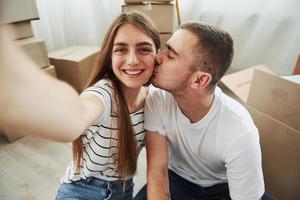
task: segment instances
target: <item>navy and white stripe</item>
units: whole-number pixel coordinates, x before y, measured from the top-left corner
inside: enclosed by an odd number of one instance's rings
[[[115,160],[118,148],[117,146],[118,138],[117,118],[112,105],[114,101],[112,94],[112,86],[107,80],[100,80],[93,86],[85,90],[81,95],[90,94],[95,95],[102,100],[105,107],[103,114],[83,133],[82,141],[83,143],[83,156],[81,162],[79,173],[75,171],[74,163],[72,161],[67,168],[65,175],[60,181],[67,183],[81,179],[85,179],[88,177],[94,177],[110,181],[120,179],[117,170],[117,165]],[[139,152],[145,144],[144,114],[144,109],[143,109],[131,114],[132,123],[134,130]]]

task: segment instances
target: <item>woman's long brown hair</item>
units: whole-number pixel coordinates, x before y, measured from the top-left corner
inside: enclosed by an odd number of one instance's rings
[[[98,81],[102,79],[106,79],[111,80],[115,94],[114,96],[116,104],[116,110],[118,118],[117,122],[118,128],[118,155],[116,159],[117,163],[117,170],[120,177],[124,178],[132,175],[136,172],[137,156],[137,146],[129,112],[122,88],[122,83],[115,75],[112,70],[112,63],[111,58],[114,39],[118,28],[125,24],[132,24],[139,28],[153,40],[157,52],[160,47],[160,40],[158,31],[149,19],[140,13],[132,12],[127,14],[125,13],[121,14],[112,24],[106,34],[101,46],[101,50],[97,62],[97,66],[92,73],[89,80],[87,82],[86,88],[93,85]],[[83,152],[83,146],[81,136],[73,142],[73,160],[76,165],[78,171],[79,168]]]

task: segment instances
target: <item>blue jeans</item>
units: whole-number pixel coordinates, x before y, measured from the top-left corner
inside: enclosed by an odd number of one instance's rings
[[[170,170],[169,171],[169,183],[171,199],[174,200],[230,200],[229,190],[228,185],[227,183],[220,184],[209,187],[202,187],[196,184],[190,182],[178,175],[174,172]],[[138,193],[135,197],[134,200],[147,200],[147,193],[146,184]],[[264,194],[262,198],[262,200],[272,200],[273,198],[266,194]]]
[[[71,183],[65,183],[61,184],[57,195],[56,200],[133,200],[133,188],[134,184],[132,179],[125,181],[125,189],[123,192],[123,181],[119,180],[115,181],[107,181],[92,177],[85,179],[87,180],[82,179],[78,181],[75,181]]]

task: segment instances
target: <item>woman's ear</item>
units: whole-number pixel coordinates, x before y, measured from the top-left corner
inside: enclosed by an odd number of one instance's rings
[[[212,79],[212,78],[211,74],[206,72],[201,71],[197,71],[193,73],[192,78],[192,82],[191,87],[194,89],[199,89],[208,87]]]

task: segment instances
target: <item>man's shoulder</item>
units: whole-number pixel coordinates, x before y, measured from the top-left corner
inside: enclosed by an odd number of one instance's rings
[[[246,115],[248,116],[249,114],[246,108],[242,104],[232,97],[223,92],[219,87],[218,90],[218,95],[220,100],[222,104],[223,111],[230,113],[233,115],[242,115],[240,116]]]
[[[226,126],[230,125],[230,129],[232,129],[236,128],[240,130],[244,129],[244,128],[248,129],[249,127],[253,127],[255,126],[251,117],[247,109],[239,102],[238,101],[222,92],[221,96],[222,112],[220,112],[221,115],[223,120],[222,121],[224,125],[225,126]]]
[[[168,92],[159,88],[156,87],[152,85],[150,85],[149,88],[148,96],[151,98],[153,98],[166,99],[164,100],[172,98],[172,95]]]

